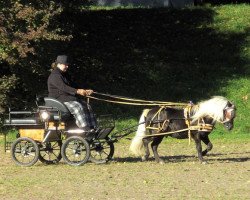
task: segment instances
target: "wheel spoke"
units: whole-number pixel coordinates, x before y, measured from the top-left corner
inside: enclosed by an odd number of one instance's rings
[[[56,141],[52,146],[51,148],[54,149],[55,147],[59,147],[59,145]]]
[[[56,155],[53,151],[52,154],[56,157],[59,155]]]
[[[46,155],[45,153],[42,157],[44,160],[46,156]]]
[[[108,157],[109,155],[109,153],[106,153],[104,150],[103,153],[107,155]]]
[[[59,142],[50,142],[46,143],[46,144],[44,148],[45,148],[42,154],[41,153],[40,151],[40,155],[39,160],[44,163],[49,164],[53,164],[59,162],[61,159],[61,145],[60,147]]]

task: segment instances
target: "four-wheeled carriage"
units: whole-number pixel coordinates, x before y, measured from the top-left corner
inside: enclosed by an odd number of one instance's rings
[[[38,108],[35,112],[17,111],[9,111],[9,118],[5,120],[5,126],[13,126],[18,130],[17,139],[11,144],[11,154],[14,161],[19,165],[26,166],[30,166],[36,163],[38,159],[42,162],[47,164],[58,163],[63,158],[65,162],[71,165],[81,165],[85,163],[89,160],[95,163],[104,163],[111,159],[114,153],[114,146],[112,141],[109,137],[109,135],[114,128],[114,120],[108,117],[108,123],[104,124],[102,122],[94,132],[87,132],[77,127],[74,118],[64,104],[53,98],[47,97],[43,98],[38,98],[37,101]]]

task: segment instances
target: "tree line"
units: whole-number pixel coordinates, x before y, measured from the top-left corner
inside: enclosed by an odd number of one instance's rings
[[[25,106],[25,102],[29,102],[34,96],[30,95],[37,93],[37,91],[45,89],[46,81],[45,77],[48,73],[49,67],[48,63],[55,59],[55,54],[56,48],[61,48],[56,45],[64,42],[67,43],[72,37],[70,31],[65,31],[68,25],[61,26],[60,19],[63,12],[72,9],[77,9],[77,6],[82,5],[83,1],[66,1],[36,0],[37,1],[27,0],[9,0],[0,2],[0,75],[0,105],[2,109],[13,104],[16,107]]]

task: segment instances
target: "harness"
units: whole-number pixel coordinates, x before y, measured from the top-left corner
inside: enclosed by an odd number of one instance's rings
[[[161,106],[155,114],[150,121],[149,126],[146,127],[146,129],[148,129],[159,130],[156,132],[159,132],[163,130],[164,129],[164,125],[167,124],[165,123],[170,121],[168,119],[164,120],[160,120],[160,114],[162,110],[166,108],[165,106]],[[155,124],[158,124],[158,127],[152,127],[154,126],[151,126]],[[157,118],[157,120],[154,119]],[[162,126],[161,124],[162,122]]]
[[[194,104],[190,104],[184,108],[184,116],[183,121],[184,119],[187,126],[187,128],[178,130],[176,131],[162,132],[160,132],[164,130],[164,125],[172,119],[160,120],[159,121],[161,111],[167,107],[165,106],[161,106],[157,111],[150,121],[149,124],[149,126],[146,126],[146,129],[155,130],[157,131],[157,133],[153,135],[148,135],[143,137],[143,138],[147,138],[151,137],[160,136],[171,135],[169,134],[177,133],[185,131],[188,131],[189,143],[190,145],[191,137],[191,131],[197,131],[210,132],[212,131],[214,126],[211,124],[206,124],[203,118],[199,119],[198,120],[197,125],[191,125],[191,112],[193,105]],[[158,124],[158,127],[153,127],[154,124]],[[179,119],[182,120],[182,118]],[[159,120],[154,120],[157,119]]]

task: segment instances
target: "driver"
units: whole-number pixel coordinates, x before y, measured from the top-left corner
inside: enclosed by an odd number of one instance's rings
[[[89,104],[76,96],[88,96],[92,94],[94,90],[88,89],[77,89],[76,85],[71,80],[67,72],[68,66],[68,57],[65,55],[58,55],[55,63],[51,64],[53,69],[50,75],[49,75],[47,84],[48,84],[49,97],[52,97],[64,103],[69,110],[75,117],[77,126],[85,131],[94,131],[94,128],[96,128],[97,123],[91,108]]]

